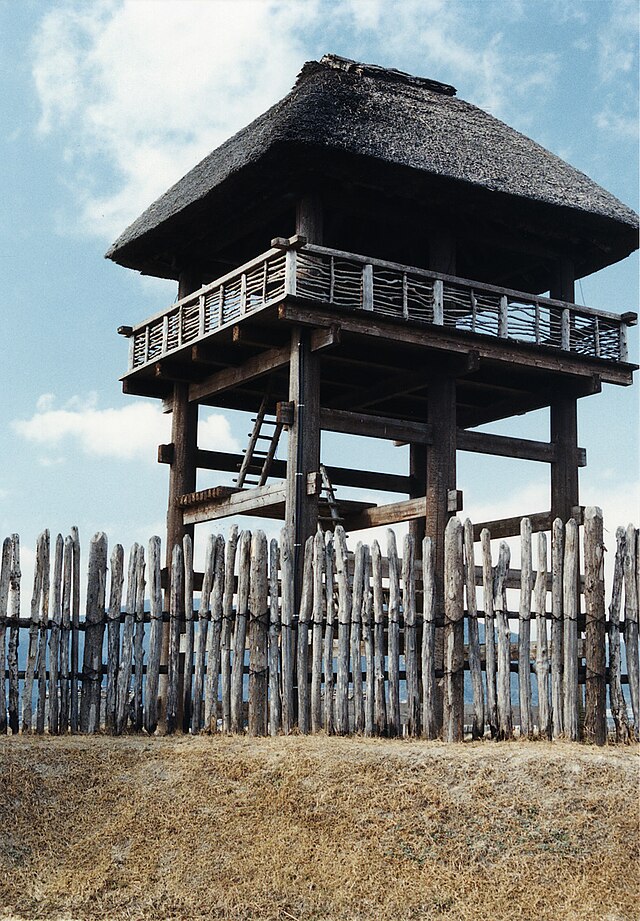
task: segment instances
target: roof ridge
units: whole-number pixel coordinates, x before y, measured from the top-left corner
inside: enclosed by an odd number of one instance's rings
[[[457,92],[456,87],[429,78],[416,76],[393,68],[385,68],[379,65],[359,62],[331,53],[327,53],[318,61],[309,61],[305,63],[296,81],[296,87],[318,71],[326,69],[337,70],[360,77],[369,77],[381,81],[418,87],[439,94],[449,96],[455,96]]]

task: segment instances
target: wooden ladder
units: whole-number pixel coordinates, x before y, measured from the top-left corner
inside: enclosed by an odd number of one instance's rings
[[[268,392],[263,398],[256,417],[252,420],[254,424],[238,475],[235,481],[238,487],[251,486],[263,486],[267,481],[283,427],[282,423],[274,416],[266,411],[270,400]],[[267,442],[265,450],[258,447],[260,442]],[[262,432],[265,427],[270,429],[266,432]]]
[[[331,522],[334,526],[343,523],[343,519],[340,513],[333,486],[328,475],[327,469],[324,464],[320,464],[320,470],[322,486],[320,498],[325,500],[330,513],[330,517],[322,516],[322,520]]]

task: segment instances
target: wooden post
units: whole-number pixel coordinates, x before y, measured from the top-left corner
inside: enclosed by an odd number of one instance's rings
[[[505,542],[501,542],[498,561],[495,572],[494,593],[494,608],[496,616],[497,640],[497,689],[498,735],[499,739],[511,739],[513,727],[510,686],[510,632],[507,607],[506,586],[510,562],[510,548]]]
[[[102,668],[102,650],[104,630],[106,571],[107,567],[107,536],[100,531],[90,541],[86,606],[86,621],[80,716],[80,727],[82,732],[95,733],[100,727]]]
[[[275,736],[279,733],[281,726],[281,702],[279,660],[279,642],[281,621],[280,617],[278,581],[280,552],[277,539],[273,538],[270,542],[269,549],[269,631],[268,638],[269,700],[269,731],[271,736]]]
[[[528,518],[524,518],[521,523],[521,577],[519,619],[519,648],[518,671],[520,717],[520,737],[529,737],[532,731],[530,660],[530,631],[532,580],[531,522]]]
[[[338,589],[338,640],[335,727],[337,734],[345,735],[349,733],[348,681],[349,677],[349,648],[351,609],[351,597],[349,588],[348,567],[347,559],[348,555],[344,532],[342,526],[336,526],[335,533],[336,573]]]
[[[535,602],[537,637],[536,648],[536,669],[538,693],[538,706],[539,714],[538,721],[540,738],[547,739],[552,736],[552,718],[549,709],[549,660],[547,638],[546,609],[547,585],[547,541],[545,533],[538,533],[538,554],[537,571],[535,587]]]
[[[633,524],[629,524],[626,530],[626,537],[624,563],[624,575],[625,597],[624,609],[625,623],[625,643],[630,695],[634,721],[634,732],[636,740],[640,742],[640,669],[638,647],[638,623],[639,619],[638,598],[637,534]]]
[[[552,732],[553,738],[557,738],[563,735],[564,718],[563,701],[563,672],[564,666],[563,639],[563,582],[564,560],[564,525],[561,519],[557,518],[553,521],[551,553],[552,557],[552,607],[551,642],[551,686]]]
[[[484,700],[481,665],[477,608],[477,598],[475,574],[475,561],[473,531],[472,522],[467,518],[464,523],[465,575],[468,619],[469,669],[472,686],[474,712],[472,730],[472,739],[481,739],[484,735]]]
[[[210,606],[210,622],[207,640],[207,676],[205,692],[204,719],[205,731],[212,733],[217,732],[218,705],[218,690],[220,667],[220,643],[222,623],[225,570],[225,542],[222,535],[218,535],[215,544],[215,559]]]
[[[376,734],[381,735],[386,734],[387,722],[387,716],[385,692],[385,638],[383,604],[384,604],[382,581],[382,561],[380,548],[378,542],[374,539],[371,550],[373,593],[374,631],[374,679],[375,683],[374,692],[374,725]]]
[[[289,400],[293,403],[294,413],[293,423],[289,429],[287,471],[286,524],[291,530],[294,537],[293,555],[295,586],[295,602],[297,607],[301,594],[302,570],[302,556],[307,539],[315,534],[318,517],[318,496],[315,484],[310,489],[308,475],[318,473],[320,465],[320,396],[318,356],[311,351],[309,331],[296,326],[292,331],[291,346]]]
[[[423,705],[422,714],[422,725],[423,735],[429,739],[437,739],[438,729],[436,714],[436,703],[435,648],[435,589],[433,540],[427,537],[423,542],[422,550],[423,566],[423,621],[422,654]]]
[[[404,538],[403,553],[403,600],[407,701],[407,731],[409,736],[418,736],[420,732],[420,716],[419,677],[417,647],[415,572],[415,551],[413,537],[408,533]]]
[[[572,741],[577,741],[578,737],[578,636],[577,625],[579,597],[577,593],[578,565],[578,527],[574,519],[570,519],[566,524],[563,584],[564,629],[564,676],[563,681],[564,703],[564,712],[563,719],[565,736]]]
[[[446,525],[455,512],[449,511],[449,490],[456,490],[456,384],[454,378],[442,377],[432,383],[429,388],[427,421],[433,426],[433,442],[426,452],[426,501],[425,534],[433,540],[436,613],[441,617],[444,611],[444,546]],[[435,640],[435,669],[443,669],[443,628],[437,626]],[[436,701],[436,716],[439,729],[442,721],[442,685],[439,686]]]
[[[324,706],[324,719],[325,731],[327,735],[333,734],[335,729],[334,710],[334,664],[333,653],[336,609],[334,594],[335,557],[333,537],[332,532],[327,531],[325,542],[325,599],[326,619],[323,656],[324,662],[325,695]]]
[[[616,534],[617,548],[616,553],[609,611],[609,669],[610,675],[609,692],[610,706],[615,725],[617,742],[629,742],[631,737],[627,712],[627,704],[622,690],[621,673],[620,616],[622,591],[624,579],[624,560],[626,545],[626,533],[624,527],[618,527]]]
[[[485,638],[485,652],[486,664],[485,668],[487,691],[487,720],[492,738],[496,737],[498,729],[497,698],[497,669],[495,639],[495,624],[493,592],[493,577],[490,536],[490,532],[484,527],[481,534],[484,612]]]
[[[590,507],[585,510],[584,554],[585,560],[586,651],[586,695],[585,718],[585,740],[594,742],[599,745],[604,745],[606,741],[606,683],[604,562],[603,518],[601,508]]]
[[[9,688],[8,699],[8,723],[13,735],[19,732],[19,699],[18,654],[20,602],[20,584],[21,580],[20,561],[20,545],[19,534],[11,534],[12,548],[10,579],[10,591],[9,614],[11,620],[8,651]]]
[[[251,555],[249,613],[249,637],[250,659],[248,725],[248,735],[253,736],[263,736],[267,734],[268,665],[268,550],[266,534],[259,529],[252,537]]]
[[[244,731],[243,699],[243,683],[247,617],[249,605],[250,571],[251,533],[244,531],[240,534],[238,546],[238,586],[235,630],[233,646],[233,660],[231,678],[231,733],[239,733]]]
[[[445,611],[445,683],[443,728],[445,742],[462,742],[464,722],[464,639],[463,635],[464,619],[464,603],[463,528],[459,519],[453,517],[446,527],[445,542],[445,568],[444,573],[445,593],[444,597]]]
[[[174,546],[182,546],[185,533],[194,540],[194,525],[184,526],[183,511],[177,504],[179,496],[196,491],[196,466],[198,411],[198,404],[189,402],[189,386],[187,382],[174,382],[171,406],[172,412],[172,431],[171,440],[173,447],[169,476],[169,488],[167,518],[166,565],[168,577],[165,592],[165,610],[169,609],[171,570]],[[202,277],[194,270],[180,272],[178,283],[178,298],[181,299],[201,287]],[[169,646],[169,622],[163,627],[163,637],[161,663],[167,666]],[[159,686],[159,701],[161,720],[166,692],[167,676],[161,675]],[[183,681],[180,674],[178,695],[179,705],[178,723],[182,724]]]
[[[312,615],[313,626],[312,637],[312,667],[311,690],[311,729],[314,733],[319,731],[322,727],[322,701],[321,696],[322,674],[324,605],[325,600],[323,579],[325,567],[325,545],[322,531],[317,531],[314,538],[313,559],[313,592]]]

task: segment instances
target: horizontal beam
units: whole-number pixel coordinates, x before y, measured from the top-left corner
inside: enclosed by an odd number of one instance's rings
[[[274,506],[284,505],[286,494],[286,487],[281,482],[238,492],[221,498],[209,500],[198,506],[185,509],[183,515],[184,525],[190,525],[218,519],[238,514],[248,515],[253,514],[260,518],[262,512],[272,510]],[[268,513],[265,517],[273,517]]]
[[[551,531],[553,523],[552,511],[530,514],[477,523],[473,525],[474,541],[480,540],[481,531],[486,528],[490,533],[492,539],[501,539],[520,536],[521,520],[526,517],[531,521],[532,532]],[[583,522],[584,507],[574,507],[572,511],[572,516],[580,526]]]
[[[405,521],[426,517],[426,497],[421,497],[381,506],[377,506],[364,510],[358,514],[351,517],[345,517],[344,526],[346,531],[352,531],[375,527],[388,525]]]
[[[633,384],[633,368],[629,366],[533,345],[460,331],[452,333],[445,328],[429,324],[413,325],[384,321],[377,315],[359,316],[353,313],[341,313],[339,320],[343,332],[370,337],[374,339],[408,343],[423,348],[465,353],[472,349],[477,352],[479,359],[486,359],[579,377],[588,377],[598,373],[604,382],[626,385]],[[278,307],[278,318],[282,321],[313,326],[329,326],[338,322],[337,314],[314,308],[306,307],[290,298]]]
[[[556,448],[555,444],[492,434],[458,429],[457,434],[457,449],[463,451],[535,461],[553,463],[556,459]],[[586,467],[586,451],[583,447],[578,449],[577,466]]]
[[[431,424],[405,421],[355,412],[323,408],[320,412],[320,426],[322,430],[350,434],[356,434],[383,439],[409,441],[417,443],[431,444],[433,440]]]

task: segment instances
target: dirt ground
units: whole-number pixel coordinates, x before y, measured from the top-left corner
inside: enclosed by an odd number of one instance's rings
[[[437,743],[316,737],[249,740],[243,737],[7,738],[0,740],[0,919],[217,919],[263,921],[402,921],[406,919],[525,919],[621,921],[635,919],[640,891],[638,802],[640,754],[637,747],[599,749],[560,743]]]

